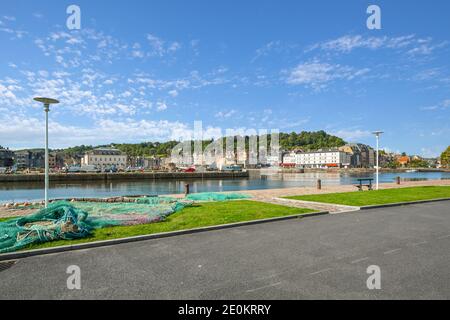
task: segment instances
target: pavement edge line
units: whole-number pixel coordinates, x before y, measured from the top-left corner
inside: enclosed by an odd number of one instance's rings
[[[376,205],[362,206],[361,205],[360,210],[366,210],[371,209],[382,208],[393,207],[410,205],[428,203],[435,202],[450,201],[450,198],[438,198],[438,199],[418,200],[419,201],[404,202],[392,203]]]

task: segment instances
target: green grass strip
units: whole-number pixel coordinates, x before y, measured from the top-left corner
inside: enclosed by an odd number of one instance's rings
[[[424,200],[429,200],[443,198],[450,198],[450,186],[426,186],[424,187],[413,187],[393,189],[386,189],[374,191],[365,191],[361,192],[357,191],[353,192],[339,193],[323,194],[311,195],[291,196],[285,198],[299,200],[346,205],[353,206],[363,206],[387,204],[403,202],[408,202]]]

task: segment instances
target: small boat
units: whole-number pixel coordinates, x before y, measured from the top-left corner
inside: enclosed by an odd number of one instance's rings
[[[412,169],[408,169],[410,170],[406,170],[405,172],[409,173],[418,172],[418,170]]]

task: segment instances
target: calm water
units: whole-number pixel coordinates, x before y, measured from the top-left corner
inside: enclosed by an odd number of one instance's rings
[[[250,178],[246,179],[224,180],[183,180],[177,181],[165,180],[133,181],[97,182],[64,183],[52,184],[49,193],[50,198],[91,197],[102,197],[126,195],[165,194],[183,193],[185,183],[190,183],[192,192],[212,192],[276,188],[310,186],[314,186],[318,178],[322,179],[322,185],[344,185],[357,183],[357,178],[366,177],[374,178],[374,174],[316,173],[292,174],[282,173],[257,175],[252,173]],[[0,184],[0,202],[38,200],[43,199],[43,183],[38,184],[32,183],[22,183],[10,184]],[[403,179],[422,180],[450,179],[450,172],[416,172],[412,173],[380,173],[380,182],[393,182],[398,175]]]

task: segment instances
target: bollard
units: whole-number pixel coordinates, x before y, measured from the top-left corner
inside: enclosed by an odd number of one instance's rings
[[[317,182],[317,189],[320,190],[321,190],[322,186],[321,181],[321,179],[318,179]]]
[[[396,184],[399,185],[400,185],[400,180],[401,182],[400,177],[401,176],[397,176],[396,179]]]
[[[185,184],[185,195],[188,195],[190,192],[190,185],[189,184]]]

